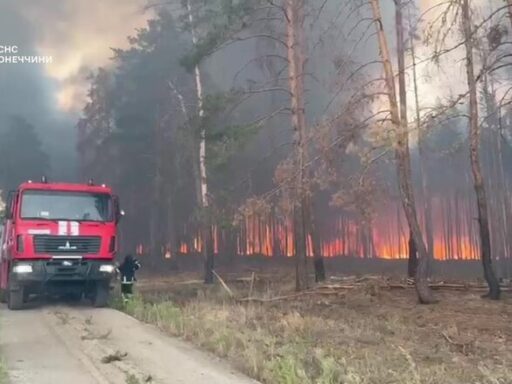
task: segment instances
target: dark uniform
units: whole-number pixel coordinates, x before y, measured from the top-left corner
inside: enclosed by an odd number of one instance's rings
[[[122,263],[119,267],[119,269],[121,276],[121,291],[124,296],[133,294],[133,284],[136,280],[135,275],[135,271],[137,271],[141,266],[138,260],[131,255],[127,255]]]

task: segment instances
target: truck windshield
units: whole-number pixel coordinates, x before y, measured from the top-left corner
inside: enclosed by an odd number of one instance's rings
[[[93,221],[101,222],[113,220],[112,209],[111,196],[107,194],[81,192],[47,191],[26,191],[22,194],[21,209],[21,219],[56,220]]]

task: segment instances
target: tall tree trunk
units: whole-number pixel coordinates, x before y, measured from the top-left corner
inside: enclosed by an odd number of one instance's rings
[[[197,143],[195,135],[191,126],[190,127],[191,118],[186,105],[184,96],[183,95],[173,81],[169,80],[168,83],[171,90],[174,94],[178,100],[181,111],[185,120],[184,124],[188,130],[186,135],[187,139],[187,144],[190,149],[195,152],[196,150]],[[199,204],[201,201],[201,179],[199,169],[199,156],[192,156],[192,167],[193,173],[194,187],[196,195],[196,199]]]
[[[308,284],[307,261],[307,249],[305,225],[305,188],[306,130],[304,95],[304,68],[305,64],[303,46],[304,0],[286,0],[285,5],[287,28],[287,46],[289,85],[291,97],[291,116],[295,139],[296,157],[295,162],[298,175],[295,180],[296,203],[294,211],[294,220],[296,271],[296,289],[301,290],[307,288]]]
[[[425,143],[427,134],[426,127],[422,127],[420,116],[419,90],[418,86],[417,67],[415,52],[414,31],[410,25],[410,34],[409,38],[411,49],[412,68],[416,119],[416,126],[418,134],[418,149],[420,160],[420,169],[421,185],[423,205],[425,228],[425,232],[427,244],[428,258],[428,275],[430,276],[432,272],[432,265],[434,258],[434,242],[432,216],[432,197],[429,184],[428,163],[428,159],[425,152]]]
[[[202,230],[204,265],[204,282],[207,284],[212,284],[214,279],[213,269],[214,267],[214,253],[211,217],[208,211],[209,204],[208,197],[208,184],[206,168],[206,128],[202,121],[205,115],[204,106],[203,104],[204,100],[202,76],[199,65],[196,65],[194,69],[198,106],[198,113],[201,126],[199,144],[199,167],[200,189],[200,205],[203,212],[201,223]],[[198,40],[196,30],[194,24],[194,19],[191,0],[187,0],[186,5],[191,29],[192,39],[194,46],[198,45]]]
[[[409,250],[408,261],[408,277],[411,278],[415,278],[417,272],[418,264],[417,250],[416,245],[414,241],[414,236],[411,230],[410,232],[409,230],[408,252]]]
[[[506,0],[508,7],[508,15],[511,23],[512,25],[512,0]]]
[[[506,267],[506,245],[507,241],[505,233],[506,223],[502,214],[502,208],[503,194],[506,188],[502,170],[503,169],[499,125],[499,108],[496,102],[496,96],[492,82],[492,78],[484,74],[483,83],[483,90],[486,113],[486,130],[489,148],[487,148],[488,159],[487,184],[490,192],[489,211],[489,216],[495,219],[490,223],[491,237],[491,245],[493,254],[496,261],[497,268],[496,272],[499,279],[503,278]],[[482,60],[486,60],[486,55],[484,54]]]
[[[498,280],[494,273],[492,263],[488,210],[485,187],[482,176],[479,151],[480,141],[480,131],[478,113],[477,86],[474,70],[473,55],[473,47],[472,24],[469,4],[469,0],[463,0],[462,5],[462,26],[465,38],[467,79],[470,101],[469,119],[470,129],[469,135],[470,147],[470,158],[474,187],[477,200],[479,230],[480,238],[480,250],[485,279],[489,287],[489,293],[484,296],[496,300],[500,299],[500,288]]]
[[[426,279],[427,269],[427,259],[428,255],[417,216],[412,179],[411,163],[408,140],[408,128],[404,120],[401,120],[398,108],[393,69],[391,64],[387,40],[383,26],[380,8],[379,0],[370,0],[377,31],[381,57],[383,64],[390,107],[392,124],[396,132],[395,154],[399,184],[400,194],[404,211],[418,251],[419,261],[416,276],[416,285],[419,301],[425,304],[436,302],[433,296]],[[400,0],[395,0],[396,8],[397,42],[399,58],[402,62],[399,66],[399,77],[405,77],[403,61],[403,29],[401,11],[402,4]]]
[[[312,247],[314,264],[315,278],[315,282],[320,282],[325,281],[326,276],[325,273],[325,268],[319,236],[317,224],[314,204],[312,200],[312,197],[308,196],[306,201],[307,207],[307,220],[306,218],[308,232],[311,238]]]
[[[167,206],[167,244],[168,248],[167,251],[170,251],[171,259],[172,266],[177,269],[178,268],[177,261],[176,257],[178,252],[178,239],[176,223],[176,216],[174,206],[173,192],[169,191]]]
[[[150,213],[150,242],[149,246],[150,258],[150,264],[156,267],[161,260],[162,232],[161,200],[162,188],[162,183],[163,179],[162,174],[162,156],[163,152],[161,147],[162,141],[162,130],[163,118],[159,116],[154,128],[154,140],[153,144],[155,153],[155,171],[152,188],[152,195]]]

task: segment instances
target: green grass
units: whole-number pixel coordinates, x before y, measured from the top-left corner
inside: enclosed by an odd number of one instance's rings
[[[115,307],[140,320],[157,326],[170,334],[190,341],[203,348],[221,357],[227,358],[237,366],[240,370],[257,379],[267,383],[300,384],[311,383],[306,374],[306,362],[301,356],[301,352],[304,348],[296,341],[279,345],[278,339],[262,329],[247,333],[240,329],[234,329],[228,318],[232,316],[228,307],[215,309],[206,302],[202,302],[186,307],[180,307],[168,300],[154,303],[146,301],[140,296],[135,296],[132,300],[125,304],[116,301]],[[333,380],[329,381],[328,377],[337,377],[330,371],[337,370],[336,363],[320,365],[316,369],[324,379],[318,382],[324,384],[337,383]],[[242,319],[247,315],[243,306],[236,306]]]
[[[7,384],[8,382],[7,370],[3,360],[0,357],[0,384]]]
[[[312,349],[307,347],[311,343],[307,321],[293,314],[284,320],[280,337],[273,336],[273,330],[254,324],[246,329],[247,321],[256,315],[250,308],[236,304],[217,307],[216,304],[201,300],[183,307],[179,307],[171,301],[164,300],[160,302],[145,301],[142,296],[135,296],[131,301],[125,304],[117,302],[117,308],[142,321],[153,324],[170,334],[187,340],[221,357],[226,358],[237,368],[248,375],[264,383],[281,384],[311,384],[366,383],[351,376],[350,372],[329,348],[316,347]]]
[[[127,375],[126,378],[126,384],[141,384],[140,380],[135,376],[133,375]]]

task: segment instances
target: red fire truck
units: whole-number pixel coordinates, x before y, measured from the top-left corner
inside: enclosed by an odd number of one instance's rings
[[[48,183],[44,177],[41,182],[28,182],[21,184],[17,190],[10,192],[6,203],[4,223],[1,240],[0,263],[0,299],[8,304],[9,309],[21,309],[32,294],[63,296],[79,301],[83,297],[91,299],[94,305],[100,307],[105,306],[109,300],[110,283],[115,271],[114,259],[118,248],[117,225],[123,213],[120,209],[118,199],[106,185],[97,186],[90,181],[86,184]]]

